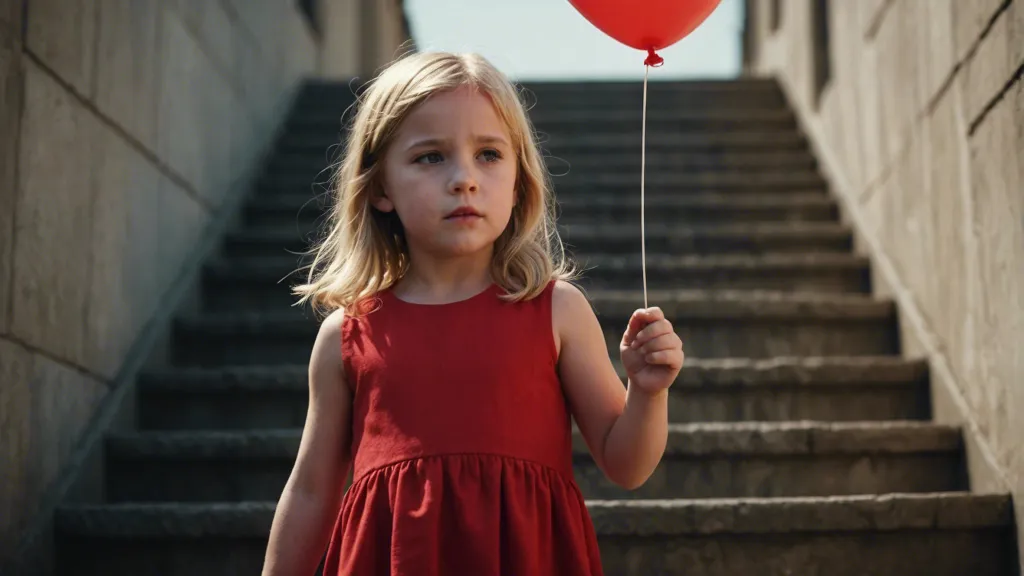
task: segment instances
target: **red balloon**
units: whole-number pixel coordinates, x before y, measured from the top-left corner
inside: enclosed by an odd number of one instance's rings
[[[625,45],[641,50],[652,52],[674,44],[696,29],[717,7],[721,0],[568,0],[578,11],[597,28]]]

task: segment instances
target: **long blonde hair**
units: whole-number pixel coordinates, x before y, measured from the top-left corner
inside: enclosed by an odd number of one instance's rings
[[[470,85],[488,95],[500,119],[507,125],[518,161],[515,191],[517,198],[508,226],[496,241],[491,268],[492,279],[507,292],[506,301],[518,301],[538,296],[552,279],[572,280],[577,273],[567,258],[555,224],[555,206],[546,168],[536,142],[534,130],[515,86],[485,58],[476,54],[455,54],[443,52],[412,53],[393,62],[378,75],[363,94],[346,143],[344,155],[331,179],[333,205],[324,233],[309,252],[313,257],[306,283],[292,288],[300,298],[296,305],[308,303],[321,316],[341,307],[349,314],[359,315],[359,303],[394,284],[408,271],[409,257],[401,224],[394,213],[379,212],[370,202],[382,189],[382,159],[400,124],[417,105],[436,93]]]

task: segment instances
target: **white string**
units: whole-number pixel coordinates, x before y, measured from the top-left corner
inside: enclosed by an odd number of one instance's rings
[[[649,66],[645,66],[645,73],[643,91],[643,113],[642,136],[641,188],[641,228],[642,262],[643,288],[644,298],[644,309],[648,307],[647,281],[646,268],[645,227],[645,167],[646,145],[646,120],[647,98],[647,89]]]

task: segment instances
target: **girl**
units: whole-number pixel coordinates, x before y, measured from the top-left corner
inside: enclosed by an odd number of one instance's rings
[[[667,442],[667,391],[683,364],[682,344],[658,307],[634,312],[619,346],[629,385],[624,389],[611,364],[602,330],[585,296],[574,286],[553,221],[553,200],[529,122],[513,85],[486,60],[473,54],[419,53],[400,60],[383,72],[363,96],[337,177],[337,197],[329,232],[316,251],[309,283],[296,289],[302,300],[327,314],[314,344],[309,365],[309,407],[298,455],[274,517],[263,574],[312,575],[326,548],[324,574],[593,576],[603,574],[594,529],[573,476],[570,417],[574,418],[596,462],[611,481],[629,490],[642,485],[658,464]],[[343,487],[351,464],[354,480],[346,492]]]

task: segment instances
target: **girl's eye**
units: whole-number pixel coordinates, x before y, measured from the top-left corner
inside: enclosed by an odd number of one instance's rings
[[[415,163],[428,164],[433,164],[441,162],[443,159],[440,154],[435,152],[430,152],[417,157],[414,161]]]
[[[487,161],[492,162],[496,161],[502,158],[501,153],[498,151],[493,149],[485,150],[481,153]]]

